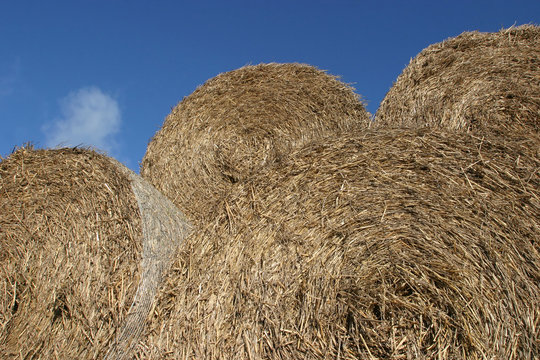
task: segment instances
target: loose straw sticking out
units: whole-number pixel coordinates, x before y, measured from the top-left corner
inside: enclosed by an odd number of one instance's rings
[[[186,240],[159,296],[154,315],[135,356],[147,359],[203,358],[208,359],[331,359],[402,358],[468,359],[479,358],[524,359],[539,355],[538,328],[540,317],[540,179],[538,158],[523,156],[503,141],[484,140],[465,134],[450,134],[432,130],[412,131],[386,129],[351,138],[332,139],[310,145],[289,155],[277,166],[269,168],[237,187],[212,223]]]
[[[540,26],[525,25],[502,30],[496,33],[467,32],[458,36],[430,46],[417,55],[403,71],[382,102],[376,114],[375,125],[382,127],[420,127],[427,126],[455,130],[460,129],[477,131],[483,135],[509,137],[517,136],[526,137],[535,136],[537,142],[540,126]]]
[[[115,358],[127,357],[132,342],[135,343],[153,304],[156,289],[177,245],[186,234],[187,225],[169,202],[159,198],[154,189],[115,161],[89,150],[77,149],[37,150],[28,147],[19,149],[0,163],[0,286],[4,296],[0,297],[0,357],[65,358],[90,359],[103,357],[107,352],[116,354]]]
[[[359,98],[350,87],[332,76],[311,66],[299,64],[277,64],[273,63],[246,67],[219,75],[208,81],[189,96],[183,99],[166,119],[161,130],[157,132],[151,141],[141,165],[141,174],[185,212],[187,216],[195,220],[212,220],[215,208],[222,197],[229,193],[235,185],[277,162],[292,150],[316,139],[343,133],[357,132],[369,126],[370,118]]]

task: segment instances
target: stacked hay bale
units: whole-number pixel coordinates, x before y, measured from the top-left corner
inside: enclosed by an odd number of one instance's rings
[[[238,183],[276,162],[293,149],[317,139],[338,133],[354,132],[369,125],[370,117],[352,88],[330,75],[311,66],[299,64],[278,64],[272,63],[246,67],[220,75],[208,81],[192,94],[182,100],[166,119],[162,127],[151,140],[141,166],[141,175],[153,184],[194,220],[209,220],[213,218],[217,202]]]
[[[485,136],[497,136],[526,142],[527,147],[535,146],[539,143],[540,115],[540,26],[525,25],[492,33],[466,32],[456,37],[428,47],[415,57],[401,74],[382,102],[375,118],[375,123],[382,127],[418,127],[427,126],[455,130],[460,129],[471,130]]]
[[[356,138],[335,138],[309,145],[292,153],[277,166],[262,169],[260,174],[235,188],[228,201],[227,211],[217,216],[215,223],[187,240],[159,298],[153,320],[139,348],[138,357],[152,359],[199,358],[210,359],[318,359],[415,358],[472,359],[488,358],[515,359],[533,358],[539,354],[540,288],[540,183],[538,158],[521,158],[516,149],[499,142],[429,130],[386,130],[366,133]]]
[[[528,257],[521,259],[511,266],[519,268],[528,262],[534,264],[535,272],[529,274],[532,281],[538,283],[539,244],[540,229],[538,225],[538,172],[540,140],[540,28],[531,24],[502,30],[496,33],[466,32],[454,38],[430,46],[417,55],[403,71],[380,105],[375,117],[375,127],[381,129],[400,127],[411,128],[426,127],[463,134],[461,141],[475,136],[482,141],[471,144],[470,152],[485,144],[493,148],[498,148],[498,162],[480,161],[481,177],[501,160],[505,165],[498,169],[506,176],[515,176],[505,168],[529,168],[527,177],[517,176],[534,197],[532,209],[529,196],[522,197],[520,188],[485,187],[486,201],[495,198],[515,205],[507,209],[507,214],[493,211],[497,203],[490,204],[491,211],[484,210],[486,218],[496,214],[499,223],[514,224],[514,209],[521,209],[521,227],[526,230],[504,239],[508,258],[518,256],[522,250],[521,245],[524,241],[531,241],[533,248]],[[501,345],[505,340],[502,336],[499,341],[485,343],[492,345],[484,352],[479,352],[478,357],[514,358],[537,358],[539,353],[539,333],[529,325],[538,320],[538,314],[519,313],[513,315],[524,324],[528,323],[523,333],[529,336],[532,346],[517,340],[520,327],[515,331],[507,330],[507,346]],[[485,223],[490,232],[499,231],[506,236],[510,231],[490,223]],[[486,306],[493,306],[500,303],[499,298],[484,298]],[[501,331],[501,327],[492,322],[484,325],[492,332]],[[502,275],[498,266],[490,270],[494,277]],[[522,307],[527,308],[526,300],[522,300]],[[513,289],[513,284],[507,284],[508,289]],[[531,287],[534,291],[538,293],[537,287]],[[504,289],[504,281],[499,284]]]
[[[172,255],[187,230],[187,223],[175,207],[147,183],[115,161],[93,151],[80,149],[37,150],[24,146],[0,162],[0,303],[0,355],[2,359],[17,358],[49,359],[53,358],[88,359],[102,358],[121,359],[127,357],[144,326],[163,274],[169,266]]]

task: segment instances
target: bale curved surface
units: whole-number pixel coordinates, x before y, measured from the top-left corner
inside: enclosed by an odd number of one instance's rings
[[[167,117],[163,125],[150,142],[141,165],[141,175],[167,196],[189,216],[195,219],[211,218],[217,199],[228,193],[235,183],[242,181],[277,161],[291,150],[315,139],[340,133],[354,132],[369,125],[370,117],[353,89],[336,78],[309,65],[272,63],[245,67],[219,75],[208,81],[179,103]]]
[[[168,268],[170,260],[187,229],[186,222],[173,205],[148,184],[118,162],[89,150],[78,149],[37,150],[28,147],[19,149],[0,163],[0,286],[3,295],[0,301],[0,358],[66,358],[89,359],[108,357],[120,360],[128,356],[144,327],[163,274]],[[154,204],[143,196],[149,194],[161,203]]]
[[[137,354],[145,359],[328,359],[407,358],[474,359],[489,358],[512,359],[533,358],[539,354],[540,288],[540,188],[539,159],[525,156],[501,142],[481,140],[465,134],[459,136],[430,130],[410,131],[386,129],[378,132],[367,131],[362,137],[329,140],[307,146],[237,188],[216,221],[187,240],[159,298],[152,321]]]
[[[430,46],[418,54],[403,71],[382,102],[375,116],[375,124],[380,127],[420,127],[427,126],[455,130],[459,129],[479,131],[483,134],[490,134],[506,137],[515,134],[519,136],[535,136],[537,142],[540,125],[540,26],[525,25],[500,31],[495,33],[466,32],[458,36]]]

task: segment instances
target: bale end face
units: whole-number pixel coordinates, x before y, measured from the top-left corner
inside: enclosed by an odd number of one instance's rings
[[[532,358],[539,352],[536,324],[540,319],[539,274],[540,185],[537,158],[526,157],[500,140],[484,140],[465,134],[445,133],[431,129],[403,131],[385,129],[350,138],[328,139],[292,152],[279,166],[269,168],[233,189],[226,207],[211,224],[188,240],[160,294],[155,315],[137,354],[142,358],[170,358],[243,359],[404,358],[411,357],[445,359],[495,358],[514,359]]]
[[[182,216],[172,204],[148,184],[119,163],[93,151],[82,149],[36,150],[24,146],[0,162],[0,287],[4,295],[0,298],[0,357],[64,358],[91,359],[108,355],[115,359],[125,358],[138,338],[153,304],[155,293],[178,245],[186,235],[189,227]]]
[[[375,116],[375,124],[379,127],[407,127],[416,128],[426,126],[450,130],[472,131],[481,135],[514,138],[526,138],[532,136],[539,140],[540,119],[540,27],[531,24],[502,30],[496,33],[467,32],[458,36],[430,46],[417,55],[404,70],[383,100]]]
[[[218,201],[229,193],[236,183],[246,180],[266,167],[271,166],[294,149],[317,139],[360,130],[369,126],[370,118],[359,98],[350,87],[332,76],[311,66],[299,64],[259,64],[221,74],[208,81],[179,103],[150,142],[141,166],[141,174],[173,201],[192,218],[210,220]]]

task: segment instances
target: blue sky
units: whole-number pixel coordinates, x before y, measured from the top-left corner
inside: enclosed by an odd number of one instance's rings
[[[497,31],[504,27],[529,23],[540,24],[540,1],[445,1],[441,0],[421,1],[300,0],[204,1],[75,0],[63,1],[6,1],[0,1],[0,156],[8,156],[14,147],[30,141],[39,147],[62,145],[92,145],[102,149],[137,171],[148,142],[173,107],[207,80],[222,72],[261,62],[298,62],[310,64],[336,75],[354,86],[367,103],[368,110],[373,113],[392,84],[412,57],[429,45],[470,30]]]

